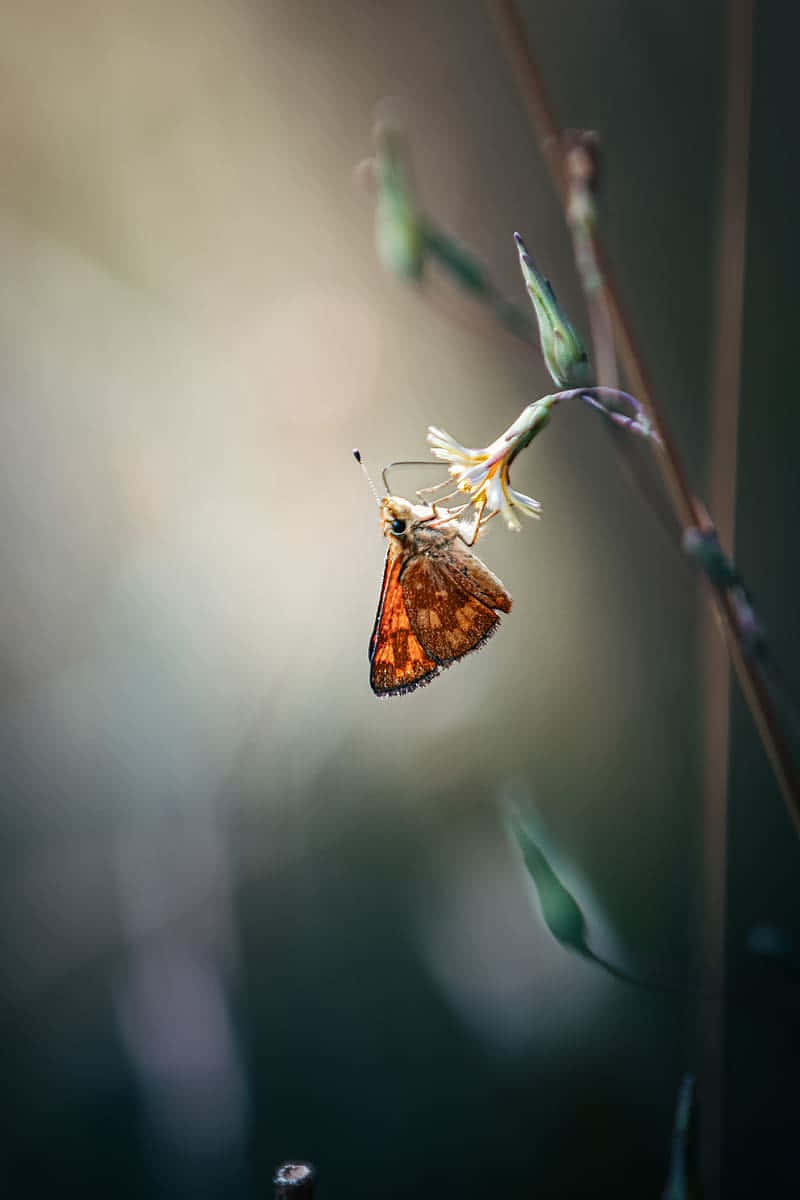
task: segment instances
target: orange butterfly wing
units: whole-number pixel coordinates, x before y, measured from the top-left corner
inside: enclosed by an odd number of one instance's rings
[[[425,652],[411,626],[400,579],[404,557],[391,545],[386,560],[382,589],[369,649],[371,667],[370,680],[373,691],[379,696],[404,693],[426,683],[438,673],[439,667]]]

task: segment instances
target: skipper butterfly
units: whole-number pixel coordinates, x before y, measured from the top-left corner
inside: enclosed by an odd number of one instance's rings
[[[499,625],[499,612],[510,612],[512,601],[502,582],[473,554],[458,522],[444,523],[433,506],[414,504],[395,496],[386,496],[380,501],[382,529],[389,542],[379,603],[369,647],[370,683],[377,696],[402,695],[430,682],[440,671],[483,645]]]

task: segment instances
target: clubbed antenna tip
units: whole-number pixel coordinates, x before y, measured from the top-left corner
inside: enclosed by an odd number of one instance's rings
[[[357,448],[353,448],[353,456],[361,468],[365,475],[370,488],[379,506],[381,502],[376,488],[362,460],[360,452]]]

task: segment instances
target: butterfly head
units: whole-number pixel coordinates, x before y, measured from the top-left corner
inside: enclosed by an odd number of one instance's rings
[[[382,528],[385,536],[394,538],[402,544],[407,537],[416,529],[421,522],[429,522],[433,514],[432,509],[426,505],[414,505],[402,498],[394,496],[385,496],[381,502],[381,518]]]

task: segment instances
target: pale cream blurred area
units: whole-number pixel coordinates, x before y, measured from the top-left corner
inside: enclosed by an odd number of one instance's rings
[[[515,611],[495,646],[414,699],[377,706],[365,685],[364,650],[380,576],[382,547],[371,499],[348,456],[359,443],[375,475],[388,458],[423,455],[426,424],[438,420],[466,440],[487,441],[547,384],[541,365],[473,317],[461,329],[380,273],[372,251],[371,202],[352,182],[353,167],[370,149],[370,125],[378,93],[401,83],[425,197],[459,233],[473,238],[520,300],[507,219],[492,210],[491,186],[471,178],[481,160],[463,103],[424,73],[446,21],[422,35],[409,12],[391,24],[392,46],[382,43],[384,13],[356,6],[210,4],[31,6],[5,17],[3,295],[6,555],[5,650],[10,703],[26,710],[44,688],[48,720],[61,718],[68,743],[92,744],[92,707],[124,735],[127,752],[153,766],[145,726],[138,747],[127,705],[156,724],[202,721],[201,745],[220,736],[230,754],[262,703],[298,734],[307,720],[314,738],[280,736],[269,753],[304,760],[357,730],[360,754],[401,768],[391,731],[399,725],[425,741],[473,722],[496,727],[515,761],[514,730],[530,729],[530,712],[570,711],[591,743],[606,712],[582,713],[572,684],[581,669],[607,676],[608,642],[624,613],[604,561],[607,518],[581,513],[582,470],[558,462],[597,453],[613,471],[613,455],[586,418],[526,464],[548,518],[514,540],[500,531],[483,545],[517,597]],[[542,173],[530,170],[531,197],[517,202],[517,219],[552,256],[565,248]],[[416,93],[398,62],[404,47],[419,51]],[[136,700],[121,686],[133,664],[139,674]],[[612,677],[632,669],[616,655]],[[532,206],[540,190],[547,222]],[[583,577],[595,576],[588,603]]]
[[[429,1047],[416,1066],[440,1080],[424,1086],[448,1106],[435,1046],[446,1033],[499,1062],[548,1044],[585,1046],[594,1022],[634,1031],[613,1094],[633,1096],[651,1035],[665,1113],[671,1104],[669,1050],[678,1036],[669,1011],[640,1012],[543,933],[502,829],[497,800],[506,780],[518,779],[624,955],[641,952],[682,970],[686,917],[681,868],[691,830],[684,790],[693,785],[692,581],[632,492],[599,419],[566,407],[516,466],[515,482],[543,502],[544,519],[513,536],[496,525],[479,552],[510,588],[515,606],[490,644],[416,694],[380,702],[369,691],[367,649],[385,554],[374,500],[350,455],[356,444],[376,480],[385,461],[425,456],[426,425],[437,423],[468,444],[487,444],[550,384],[541,362],[444,285],[436,303],[382,272],[374,251],[372,198],[353,179],[356,164],[370,154],[374,108],[387,95],[404,106],[423,202],[489,264],[503,292],[525,303],[511,233],[520,228],[583,331],[588,329],[560,215],[482,6],[223,2],[34,2],[4,7],[0,40],[0,421],[3,882],[0,887],[5,984],[17,1013],[33,1012],[25,1050],[74,1100],[80,1130],[90,1086],[77,1066],[102,1035],[134,1079],[107,1085],[112,1101],[129,1085],[141,1099],[144,1127],[118,1154],[150,1157],[173,1183],[205,1137],[216,1093],[232,1097],[221,1151],[241,1162],[224,1195],[250,1194],[242,1181],[292,1153],[338,1162],[364,1115],[342,1072],[374,1042],[373,1090],[385,1080],[390,1109],[393,1065],[413,1036]],[[679,385],[688,369],[680,329],[661,346],[663,378]],[[282,1109],[281,1059],[303,1046],[309,1062]],[[652,270],[680,277],[681,263],[656,246]],[[664,306],[644,298],[641,325],[662,329]],[[423,998],[402,1006],[409,977]],[[676,418],[689,441],[690,403]],[[665,201],[664,223],[687,221]],[[636,202],[617,178],[620,204]]]

